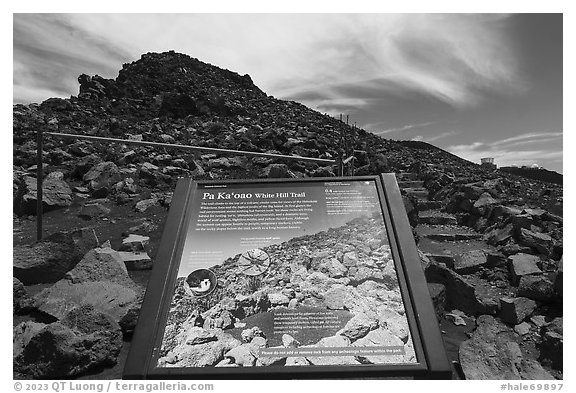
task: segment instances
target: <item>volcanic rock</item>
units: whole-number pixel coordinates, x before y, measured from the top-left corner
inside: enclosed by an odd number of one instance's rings
[[[365,314],[358,314],[348,321],[344,328],[338,333],[341,335],[349,338],[351,342],[353,342],[363,337],[371,331],[378,327],[378,320],[370,317]]]
[[[496,307],[491,302],[487,302],[478,295],[474,286],[463,277],[442,265],[434,263],[430,263],[425,271],[426,280],[430,283],[436,283],[443,284],[446,288],[446,299],[447,307],[465,310],[470,314],[483,313],[492,314],[496,312]]]
[[[31,300],[28,295],[26,289],[21,281],[14,277],[13,278],[13,312],[14,314],[18,313],[22,311],[28,310],[31,305]]]
[[[45,238],[40,242],[30,245],[18,245],[13,247],[13,268],[14,276],[27,285],[31,284],[40,283],[54,282],[63,277],[65,273],[74,267],[88,251],[97,246],[99,242],[93,229],[85,228],[73,231],[57,233]]]
[[[20,343],[21,348],[15,352],[14,367],[16,371],[38,378],[70,378],[95,368],[105,366],[110,366],[116,363],[122,344],[122,335],[119,325],[107,316],[88,305],[72,309],[66,313],[61,320],[44,326],[28,323],[29,327],[17,326],[14,330],[24,330],[25,337]]]
[[[157,205],[159,200],[155,199],[145,199],[136,203],[135,207],[134,207],[136,211],[142,213],[144,212],[150,208]]]
[[[469,274],[473,273],[477,271],[483,266],[487,264],[487,258],[486,253],[482,250],[472,250],[462,254],[455,258],[454,269],[457,273],[462,274]]]
[[[542,274],[533,274],[520,277],[517,295],[538,301],[547,302],[553,301],[555,297],[554,284],[546,275]]]
[[[529,317],[536,308],[536,303],[532,300],[527,298],[521,297],[514,298],[502,298],[500,303],[501,305],[501,311],[500,316],[503,321],[516,325],[523,321],[525,318]]]
[[[540,258],[538,256],[521,253],[514,255],[510,256],[508,260],[509,264],[509,269],[512,276],[512,282],[514,285],[518,285],[521,277],[526,275],[543,273],[538,266],[538,262],[540,262]]]
[[[115,184],[121,180],[120,172],[117,166],[112,162],[101,162],[92,167],[83,177],[83,181],[88,185],[95,197],[105,197]]]
[[[125,264],[127,269],[131,271],[136,270],[148,270],[152,268],[153,262],[149,255],[144,251],[118,251],[118,254]]]
[[[83,179],[84,175],[92,168],[103,161],[99,155],[92,153],[76,160],[74,168],[72,172],[72,177],[79,179]]]
[[[361,364],[352,356],[320,356],[316,357],[312,356],[306,356],[307,360],[314,365],[340,365]],[[313,347],[345,347],[350,346],[350,339],[344,336],[337,335],[323,338],[317,343]]]
[[[72,191],[67,183],[63,180],[61,172],[52,172],[42,181],[42,206],[43,212],[47,212],[53,210],[70,206],[72,203]],[[29,176],[24,176],[20,184],[13,205],[15,213],[19,215],[32,215],[36,214],[37,196],[37,179]]]
[[[197,367],[212,366],[224,359],[224,354],[228,352],[232,349],[241,345],[241,342],[230,335],[222,332],[217,333],[217,340],[192,345],[188,345],[185,341],[188,337],[187,331],[184,330],[175,338],[178,343],[166,356],[160,358],[158,361],[158,367]]]
[[[96,218],[108,216],[111,212],[111,209],[104,204],[99,202],[99,200],[92,200],[94,201],[87,202],[83,204],[78,214],[78,216],[84,219],[89,220]]]
[[[367,335],[352,343],[352,346],[363,347],[377,346],[380,347],[395,347],[404,348],[404,344],[400,339],[385,328],[377,328],[377,329],[370,331]],[[364,363],[407,363],[412,362],[415,356],[407,351],[404,355],[373,355],[357,356]]]
[[[134,234],[130,234],[122,240],[122,244],[119,249],[121,251],[133,251],[137,252],[141,251],[145,251],[148,249],[150,237],[141,235]]]
[[[465,341],[460,345],[459,352],[460,363],[467,379],[494,379],[507,380],[536,378],[541,379],[555,379],[541,367],[539,363],[524,356],[515,340],[517,336],[512,329],[499,322],[493,316],[483,315],[477,319],[477,327],[470,340]]]
[[[439,320],[443,317],[445,311],[446,301],[446,289],[445,285],[438,283],[428,283],[427,285],[434,307],[437,316]]]
[[[258,326],[251,327],[253,328],[243,330],[241,334],[242,340],[247,343],[251,342],[253,338],[258,337],[264,337],[264,333],[262,331]]]
[[[264,177],[271,178],[287,178],[294,177],[292,173],[289,170],[287,164],[271,164],[263,169],[262,173]]]
[[[300,344],[295,338],[288,334],[283,334],[282,337],[282,345],[286,348],[295,348],[299,346],[300,346]]]
[[[126,315],[138,302],[142,292],[129,277],[123,261],[116,251],[109,248],[99,248],[89,251],[84,258],[70,271],[66,274],[65,278],[59,281],[51,287],[42,291],[34,297],[34,306],[41,311],[60,319],[71,309],[88,304],[94,306],[94,308],[109,315],[117,322],[121,321]]]
[[[563,364],[563,318],[559,317],[554,319],[550,324],[542,328],[541,334],[542,338],[542,342],[540,346],[542,361],[549,363],[554,368],[558,370],[562,370]]]
[[[537,232],[533,232],[525,228],[521,228],[519,241],[522,244],[530,247],[547,256],[553,244],[553,239],[549,235]]]
[[[554,283],[554,286],[556,294],[561,298],[563,297],[563,258],[561,258],[558,266]]]
[[[132,195],[137,193],[137,187],[135,182],[133,178],[125,178],[125,179],[115,184],[115,190],[117,193],[122,192],[124,192],[128,194],[132,194]]]
[[[527,322],[522,322],[514,327],[514,331],[520,335],[521,336],[523,336],[529,333],[531,328],[531,325]]]
[[[286,295],[279,293],[268,293],[268,298],[272,306],[285,305],[289,303],[290,299]]]
[[[186,332],[187,336],[184,342],[188,345],[195,345],[217,340],[217,336],[213,333],[200,327],[190,327]]]
[[[31,338],[33,337],[47,325],[43,323],[40,323],[32,321],[26,321],[22,322],[13,328],[13,358],[17,358],[28,344]]]
[[[499,201],[493,198],[489,193],[485,192],[480,195],[480,197],[474,202],[473,206],[476,211],[481,215],[484,215],[487,210],[488,207],[495,204],[499,203]]]

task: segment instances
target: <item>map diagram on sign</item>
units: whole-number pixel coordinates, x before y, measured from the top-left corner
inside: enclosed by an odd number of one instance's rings
[[[242,273],[249,276],[256,276],[261,274],[265,272],[268,268],[270,264],[270,258],[268,254],[264,251],[260,249],[254,249],[243,253],[238,260],[238,264]]]

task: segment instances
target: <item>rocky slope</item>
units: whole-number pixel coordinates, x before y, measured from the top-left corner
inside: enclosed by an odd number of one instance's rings
[[[475,306],[462,311],[473,318],[490,313],[499,319],[479,319],[476,342],[490,342],[489,335],[504,328],[511,330],[523,323],[530,323],[540,362],[558,378],[563,366],[556,355],[562,347],[561,315],[562,257],[563,251],[562,186],[519,177],[473,164],[426,143],[389,141],[359,129],[353,130],[337,120],[294,102],[279,100],[265,94],[249,78],[174,52],[144,54],[138,61],[124,65],[116,79],[80,75],[80,93],[68,99],[51,98],[40,104],[14,105],[13,112],[14,277],[15,367],[18,377],[78,376],[93,373],[118,361],[118,337],[104,334],[97,327],[72,323],[76,307],[91,307],[89,312],[107,320],[101,324],[128,341],[148,274],[137,269],[149,269],[154,260],[168,206],[177,177],[226,178],[333,176],[337,168],[312,163],[208,154],[186,154],[176,151],[47,138],[43,149],[45,232],[53,236],[34,244],[34,217],[36,205],[35,137],[38,130],[315,157],[336,158],[340,152],[340,133],[343,128],[353,137],[356,150],[356,174],[374,174],[384,172],[410,172],[420,184],[405,184],[406,205],[413,225],[424,230],[427,224],[442,225],[441,215],[451,215],[450,224],[467,227],[506,262],[482,267],[483,279],[488,287],[522,288],[522,292],[510,291],[512,308],[532,309],[531,303],[519,299],[531,299],[539,311],[509,319],[500,315],[504,307],[497,296],[487,303],[495,305],[481,310]],[[485,285],[465,275],[480,272],[437,261],[426,275],[456,294],[469,293],[471,287]],[[55,359],[31,358],[31,354],[56,342],[63,351],[80,340],[93,343],[94,352],[76,352],[80,367],[54,364]],[[114,288],[122,300],[112,309],[106,309],[105,288]],[[119,264],[130,269],[120,283],[105,273],[117,271]],[[529,360],[524,370],[501,375],[525,378],[536,367]],[[102,275],[85,273],[86,264],[100,264]],[[439,209],[432,217],[425,218],[427,208]],[[426,247],[426,231],[416,232]],[[488,377],[489,372],[468,375],[473,378]],[[127,235],[141,234],[144,238],[137,241]],[[89,226],[95,233],[74,230]],[[37,366],[23,366],[36,361]],[[442,324],[446,317],[439,312]]]

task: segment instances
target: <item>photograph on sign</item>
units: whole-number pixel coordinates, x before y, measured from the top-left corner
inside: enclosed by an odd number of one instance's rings
[[[237,183],[199,183],[192,194],[185,225],[185,238],[177,268],[176,279],[154,363],[156,368],[304,366],[413,365],[418,362],[395,261],[386,227],[376,180]]]

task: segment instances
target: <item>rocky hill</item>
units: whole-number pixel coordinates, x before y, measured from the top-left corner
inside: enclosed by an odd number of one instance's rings
[[[43,199],[45,240],[35,244],[34,216],[36,207],[36,134],[38,130],[87,135],[335,159],[341,152],[340,136],[343,129],[354,138],[356,174],[409,173],[414,179],[403,185],[407,209],[422,249],[431,246],[427,225],[456,225],[469,228],[502,263],[463,270],[437,256],[426,263],[427,279],[446,288],[445,306],[456,306],[473,318],[487,314],[499,316],[501,299],[495,297],[479,306],[455,302],[461,291],[469,291],[470,286],[502,287],[510,297],[533,300],[541,326],[531,322],[531,342],[536,349],[529,357],[539,361],[557,378],[563,369],[555,354],[561,346],[561,290],[563,242],[562,186],[523,178],[496,170],[487,169],[425,143],[385,140],[361,129],[354,129],[331,117],[291,101],[277,100],[258,89],[248,75],[242,76],[175,52],[145,54],[137,61],[123,66],[115,80],[81,74],[79,94],[66,99],[52,98],[38,104],[13,106],[14,285],[15,363],[18,378],[76,376],[102,372],[116,362],[116,378],[126,346],[117,337],[128,340],[155,255],[177,177],[240,178],[334,176],[337,168],[299,161],[192,153],[146,147],[66,140],[45,136]],[[87,337],[95,343],[91,352],[68,354],[66,365],[53,358],[34,359],[34,355],[54,337],[66,337],[58,346],[63,353]],[[518,292],[518,278],[507,266],[536,266],[522,291]],[[104,330],[88,321],[75,322],[76,306],[85,307],[84,312],[106,321]],[[481,333],[494,323],[479,318],[477,333],[484,343]],[[512,373],[513,378],[530,376],[530,371]],[[101,266],[100,272],[90,272],[89,264]],[[528,323],[529,313],[513,324]],[[101,298],[107,293],[116,293],[116,299]],[[433,215],[426,212],[428,208],[439,209]],[[118,268],[124,278],[118,283]],[[105,352],[111,341],[113,352]]]
[[[538,180],[550,183],[558,184],[563,185],[563,175],[557,172],[548,170],[543,168],[530,168],[508,167],[503,167],[499,169],[505,172],[510,173],[530,179]]]

